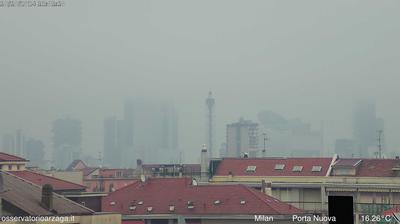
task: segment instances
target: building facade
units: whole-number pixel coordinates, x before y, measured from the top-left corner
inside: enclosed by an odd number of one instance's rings
[[[81,146],[82,134],[81,121],[67,117],[67,118],[58,119],[53,122],[53,126],[52,130],[53,134],[53,145],[54,149],[53,154],[54,165],[59,168],[65,169],[72,161],[80,158],[81,154]]]
[[[241,157],[245,153],[256,154],[258,150],[258,124],[242,118],[237,122],[227,125],[226,132],[226,141],[227,143],[226,156],[231,157]]]

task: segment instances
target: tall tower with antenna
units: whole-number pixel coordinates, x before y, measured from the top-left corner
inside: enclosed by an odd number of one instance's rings
[[[378,140],[377,138],[378,144],[378,153],[379,159],[382,159],[382,138],[383,130],[378,130]]]
[[[215,127],[214,129],[215,123],[215,117],[214,110],[215,100],[212,95],[212,93],[213,92],[209,91],[208,96],[206,100],[207,112],[207,126],[206,139],[209,157],[210,158],[214,157],[213,156],[214,151],[215,133]]]

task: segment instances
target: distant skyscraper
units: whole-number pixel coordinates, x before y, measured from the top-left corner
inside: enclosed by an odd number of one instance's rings
[[[26,155],[24,151],[24,138],[25,138],[22,130],[21,129],[17,129],[16,131],[15,140],[15,155],[22,156],[26,156]]]
[[[104,162],[106,166],[110,167],[122,167],[124,149],[127,145],[126,134],[127,133],[126,128],[125,122],[122,120],[118,120],[114,117],[111,117],[104,120]]]
[[[268,138],[266,155],[279,156],[320,156],[323,152],[323,133],[322,126],[320,130],[314,130],[309,122],[305,122],[298,118],[294,119],[288,119],[277,113],[270,111],[263,111],[258,114],[258,119],[264,132],[268,133]]]
[[[207,131],[206,135],[207,141],[207,147],[209,155],[209,158],[211,158],[214,156],[215,156],[214,148],[215,142],[215,114],[214,110],[215,100],[212,95],[212,94],[211,90],[208,94],[208,98],[206,99],[207,113]]]
[[[7,133],[9,134],[4,134],[2,138],[2,150],[6,153],[11,154],[15,154],[15,138],[13,134],[11,134]]]
[[[123,164],[126,166],[134,166],[136,159],[142,159],[147,162],[176,162],[179,160],[178,139],[178,120],[177,113],[172,103],[164,101],[137,99],[133,100],[129,100],[125,102],[124,117],[123,121],[124,125],[120,128],[124,130],[125,135],[121,139],[123,142],[124,160]]]
[[[358,152],[359,156],[373,156],[377,151],[377,145],[378,131],[380,130],[384,131],[384,120],[376,117],[376,110],[375,103],[371,102],[364,101],[360,101],[355,105],[353,113],[353,137],[355,144],[355,146]]]
[[[45,154],[44,147],[45,147],[42,141],[31,138],[27,140],[26,140],[24,144],[24,150],[26,154],[26,157],[29,161],[29,166],[39,167],[44,168],[45,166],[45,159],[44,161]]]
[[[227,157],[239,157],[243,155],[243,153],[255,154],[258,150],[258,124],[248,120],[241,118],[238,122],[227,125]]]
[[[52,130],[53,134],[53,141],[54,151],[53,158],[55,165],[59,168],[65,168],[74,160],[80,158],[81,150],[81,121],[69,118],[65,118],[63,119],[58,119],[53,122],[53,126]]]

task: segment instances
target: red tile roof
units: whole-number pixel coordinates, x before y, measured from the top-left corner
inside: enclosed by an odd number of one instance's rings
[[[165,214],[194,215],[251,215],[255,214],[276,215],[281,215],[298,214],[303,213],[301,210],[280,201],[261,192],[243,185],[209,185],[197,186],[191,185],[191,178],[150,178],[144,183],[140,182],[134,183],[111,193],[102,200],[102,207],[104,212],[116,212],[128,215]],[[194,208],[188,208],[188,202],[193,202]],[[174,206],[173,211],[170,211],[170,206]],[[136,205],[134,210],[129,208]],[[151,212],[147,210],[151,208]]]
[[[392,177],[397,176],[395,172],[392,169],[396,167],[400,168],[400,160],[398,159],[362,159],[362,160],[359,166],[358,164],[357,172],[357,176],[362,177]]]
[[[350,159],[344,158],[346,159],[341,159],[337,160],[334,164],[336,166],[347,166],[354,167],[359,165],[362,160],[360,159]]]
[[[41,187],[35,184],[18,177],[6,172],[0,172],[1,178],[3,179],[3,183],[4,191],[0,195],[2,199],[10,203],[29,214],[34,216],[55,215],[90,215],[95,213],[91,210],[66,198],[55,193],[53,193],[53,210],[48,210],[41,206],[41,198],[42,192]]]
[[[57,191],[79,190],[83,191],[87,188],[85,186],[67,181],[63,180],[53,177],[34,172],[32,171],[27,170],[23,171],[9,171],[9,173],[11,173],[16,176],[33,183],[37,185],[42,186],[46,184],[50,184],[52,185],[54,190]]]
[[[66,170],[69,171],[80,169],[88,168],[87,167],[87,165],[81,160],[74,160],[67,168]]]
[[[9,161],[18,162],[26,162],[29,161],[25,159],[20,157],[9,154],[2,152],[0,152],[0,162],[5,162]]]
[[[281,158],[226,158],[222,159],[216,171],[215,176],[226,176],[231,173],[235,176],[325,176],[331,164],[332,158]],[[302,166],[301,171],[299,172],[293,171],[293,166]],[[313,166],[321,166],[321,171],[312,171]],[[249,166],[254,166],[256,167],[254,172],[247,171]],[[274,168],[279,164],[283,164],[284,168],[280,170]]]
[[[383,212],[383,215],[387,216],[388,215],[393,215],[395,213],[399,213],[400,211],[400,206],[396,206],[394,207],[393,207]]]

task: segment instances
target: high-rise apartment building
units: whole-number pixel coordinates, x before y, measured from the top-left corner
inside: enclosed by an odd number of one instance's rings
[[[249,120],[244,120],[242,117],[238,122],[227,125],[227,131],[226,140],[227,148],[226,152],[228,157],[239,157],[246,153],[252,154],[257,153],[258,149],[258,123],[255,123]]]
[[[379,131],[384,131],[384,120],[380,118],[377,118],[376,112],[376,108],[375,103],[371,102],[363,101],[359,101],[355,106],[353,112],[353,138],[355,145],[356,150],[359,156],[363,157],[368,156],[374,156],[378,150],[378,140]],[[381,142],[384,147],[384,139],[381,135]]]
[[[124,120],[119,120],[114,117],[109,117],[104,120],[104,165],[108,167],[121,167],[125,164],[122,164],[127,145],[127,137],[126,139],[127,133],[126,125]]]

